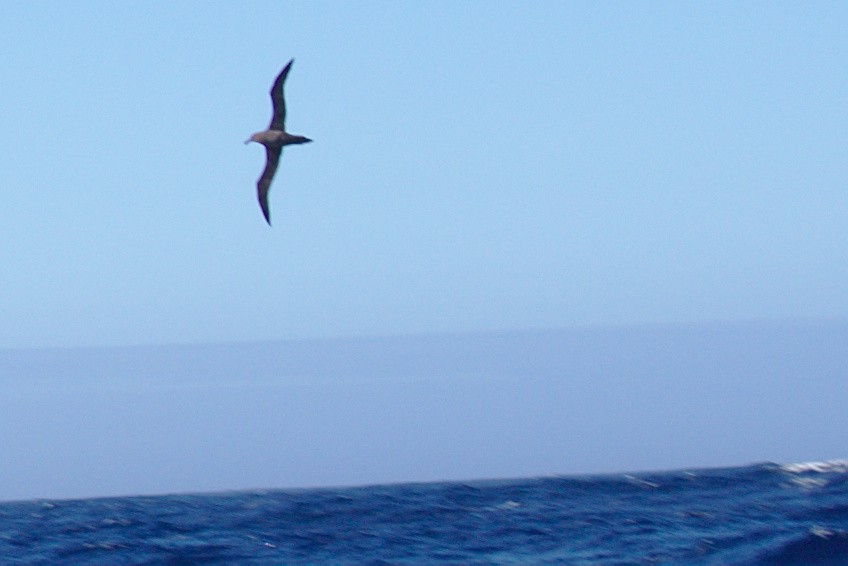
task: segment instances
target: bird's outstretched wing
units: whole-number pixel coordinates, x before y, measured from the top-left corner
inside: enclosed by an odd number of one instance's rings
[[[268,129],[284,131],[285,127],[286,109],[284,97],[284,84],[288,73],[295,59],[291,59],[277,77],[270,91],[273,107],[273,114],[271,122]]]
[[[268,194],[271,182],[273,178],[277,168],[282,151],[282,148],[274,148],[266,147],[266,155],[267,159],[265,168],[257,182],[257,195],[260,206],[267,223],[271,226],[270,217],[270,213],[268,203]]]

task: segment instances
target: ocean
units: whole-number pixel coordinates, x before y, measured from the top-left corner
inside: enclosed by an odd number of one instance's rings
[[[742,467],[609,475],[398,484],[335,488],[284,490],[257,490],[223,493],[5,502],[0,505],[0,556],[5,564],[597,564],[848,564],[848,461],[786,465],[760,464]]]

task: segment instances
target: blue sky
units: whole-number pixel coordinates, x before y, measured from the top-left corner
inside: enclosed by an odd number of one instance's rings
[[[848,229],[846,75],[848,8],[844,3],[694,2],[465,2],[121,3],[4,3],[0,20],[0,116],[4,207],[0,207],[1,347],[108,345],[245,340],[685,321],[843,317],[848,311]],[[315,143],[286,149],[271,194],[272,229],[265,225],[255,199],[255,182],[265,161],[261,147],[241,143],[270,120],[269,85],[291,56],[297,59],[287,84],[288,129],[315,139]]]
[[[0,409],[0,451],[9,456],[0,499],[590,472],[843,457],[845,420],[844,338],[848,302],[847,79],[848,4],[841,2],[329,2],[7,3],[0,6],[0,150],[4,156],[0,174]],[[265,224],[254,194],[265,152],[242,141],[270,122],[270,83],[290,57],[297,59],[286,86],[289,130],[316,141],[286,149],[270,194],[273,228]],[[575,333],[538,344],[520,334],[506,356],[491,334],[460,336],[461,332],[547,328]],[[305,342],[298,340],[452,333],[394,350],[394,338]],[[193,343],[192,348],[47,349]],[[398,370],[374,377],[370,363]]]

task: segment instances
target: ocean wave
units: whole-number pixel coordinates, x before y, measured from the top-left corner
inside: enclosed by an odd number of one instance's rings
[[[795,564],[840,565],[848,563],[848,531],[836,531],[815,527],[804,534],[780,545],[779,548],[763,552],[752,562],[756,563],[783,564]]]

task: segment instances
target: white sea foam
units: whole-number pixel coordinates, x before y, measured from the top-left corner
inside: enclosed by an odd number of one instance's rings
[[[825,479],[821,478],[801,477],[796,477],[791,479],[791,483],[805,490],[812,490],[824,487],[830,483]]]
[[[792,473],[805,473],[809,472],[824,473],[844,473],[848,472],[848,460],[841,459],[836,460],[813,462],[806,462],[782,465],[780,469],[785,472]]]

